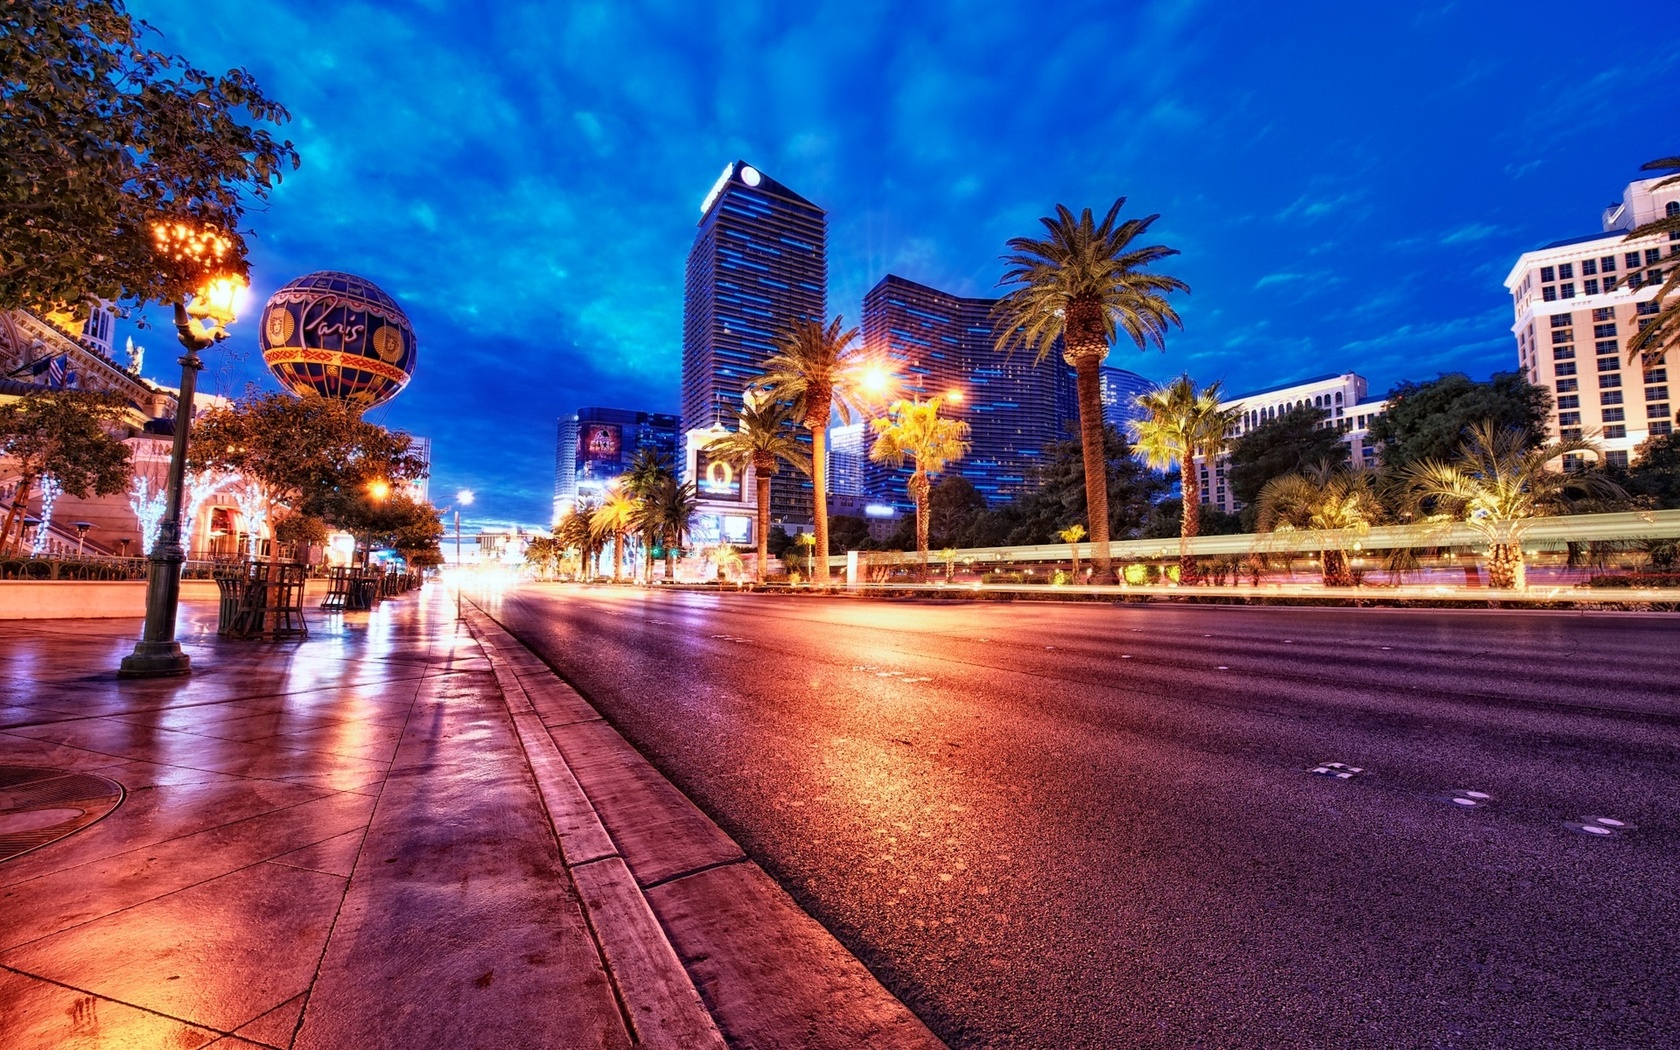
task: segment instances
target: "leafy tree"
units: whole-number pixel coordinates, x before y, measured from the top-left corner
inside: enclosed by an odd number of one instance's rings
[[[727,461],[743,473],[749,465],[754,471],[757,506],[757,583],[764,584],[769,560],[770,502],[771,476],[779,473],[781,464],[786,463],[807,474],[811,471],[810,459],[796,435],[792,411],[786,403],[761,396],[749,396],[739,414],[737,430],[720,435],[706,446],[709,453]]]
[[[1180,580],[1187,583],[1196,581],[1196,560],[1189,554],[1186,541],[1199,534],[1200,492],[1194,459],[1199,455],[1211,464],[1225,447],[1227,434],[1240,415],[1240,409],[1222,407],[1223,391],[1217,381],[1199,390],[1188,375],[1182,375],[1170,383],[1138,398],[1138,404],[1145,410],[1144,418],[1132,424],[1137,446],[1151,466],[1163,469],[1179,468],[1181,480]]]
[[[283,392],[250,396],[229,407],[212,410],[194,425],[188,452],[189,470],[239,475],[259,491],[267,520],[276,520],[279,507],[325,519],[329,524],[354,523],[358,505],[374,481],[389,485],[425,477],[426,464],[412,449],[412,437],[362,420],[355,408],[339,400],[314,396],[299,399]]]
[[[837,412],[842,423],[849,423],[852,410],[859,405],[861,354],[855,345],[858,328],[844,329],[841,317],[836,316],[826,327],[817,320],[799,320],[777,339],[776,352],[765,362],[765,372],[756,385],[773,399],[787,402],[812,436],[813,517],[817,546],[828,550],[827,498],[828,494],[826,434],[831,415]],[[812,581],[818,586],[827,586],[830,577],[826,560],[818,558]]]
[[[1256,507],[1259,532],[1305,531],[1332,532],[1335,545],[1322,550],[1321,575],[1326,586],[1351,586],[1355,583],[1345,538],[1364,535],[1373,524],[1381,523],[1385,511],[1377,490],[1374,473],[1363,469],[1348,470],[1328,462],[1320,462],[1296,472],[1276,477],[1267,482],[1259,494]]]
[[[900,468],[907,458],[915,463],[906,487],[916,507],[916,548],[922,576],[926,577],[928,566],[928,515],[929,475],[943,473],[948,464],[966,455],[970,447],[968,424],[959,420],[941,418],[942,399],[936,397],[926,401],[898,401],[891,406],[888,415],[871,420],[871,428],[877,435],[869,454],[872,461]]]
[[[13,498],[0,525],[0,555],[22,542],[24,516],[33,487],[46,475],[56,479],[63,491],[79,498],[118,494],[125,489],[132,474],[129,449],[111,433],[127,408],[122,399],[112,394],[72,390],[41,390],[0,406],[0,454],[10,458],[19,478]]]
[[[1137,534],[1139,539],[1167,539],[1182,536],[1182,499],[1169,497],[1154,504],[1141,530]],[[1241,515],[1228,513],[1209,505],[1202,505],[1197,515],[1198,536],[1237,535],[1249,530]]]
[[[997,350],[1008,353],[1021,346],[1035,351],[1035,365],[1041,365],[1060,341],[1063,360],[1075,370],[1092,544],[1093,583],[1113,583],[1106,487],[1101,484],[1105,443],[1099,367],[1122,330],[1142,350],[1151,342],[1162,347],[1168,326],[1182,324],[1166,297],[1170,292],[1190,290],[1180,279],[1147,271],[1146,267],[1179,253],[1163,246],[1137,247],[1133,242],[1146,233],[1158,215],[1116,223],[1125,198],[1119,198],[1099,225],[1088,208],[1077,217],[1058,203],[1055,216],[1040,219],[1048,235],[1044,239],[1012,238],[1003,259],[1008,268],[999,284],[1014,286],[997,303]]]
[[[868,519],[854,515],[836,515],[830,519],[830,555],[844,554],[852,550],[868,549],[872,542]],[[793,546],[793,539],[788,536],[784,548]]]
[[[203,267],[192,260],[172,266],[153,251],[153,225],[183,223],[215,229],[231,243],[220,265],[244,274],[247,246],[237,230],[249,198],[262,199],[298,157],[290,142],[277,142],[263,126],[290,119],[243,69],[214,76],[152,46],[152,28],[129,17],[121,0],[13,0],[0,7],[0,244],[0,310],[76,303],[86,298],[178,301],[202,280]]]
[[[1670,434],[1648,439],[1635,450],[1636,460],[1631,467],[1620,473],[1618,479],[1628,494],[1657,509],[1680,509],[1680,436]]]
[[[277,542],[301,548],[325,543],[329,535],[329,529],[325,522],[319,518],[288,511],[275,522],[273,530],[274,538]]]
[[[1665,360],[1668,351],[1680,345],[1680,294],[1680,266],[1671,265],[1654,301],[1658,306],[1658,313],[1645,324],[1628,344],[1629,362],[1643,359],[1653,366]],[[1637,227],[1626,238],[1632,240],[1665,233],[1671,242],[1680,238],[1680,213],[1664,215]],[[1651,161],[1644,165],[1641,170],[1674,172],[1653,187],[1659,189],[1680,184],[1680,155]]]
[[[1382,466],[1396,476],[1412,464],[1424,460],[1444,462],[1454,458],[1472,426],[1485,422],[1498,429],[1521,430],[1533,446],[1542,442],[1553,400],[1549,388],[1531,385],[1520,372],[1495,373],[1487,382],[1475,382],[1463,373],[1442,373],[1437,379],[1423,383],[1401,382],[1389,391],[1386,409],[1369,424],[1368,440],[1378,444]]]
[[[1255,520],[1254,508],[1265,485],[1273,479],[1296,473],[1317,464],[1344,465],[1351,453],[1336,427],[1323,425],[1332,418],[1327,410],[1311,405],[1293,408],[1274,419],[1267,420],[1230,443],[1228,454],[1227,480],[1232,496],[1245,507],[1244,520],[1250,522]]]
[[[985,498],[967,478],[959,474],[947,474],[932,487],[929,496],[929,521],[930,541],[949,546],[964,547],[977,545],[974,538],[975,526],[986,515],[987,505]]]
[[[1488,579],[1494,588],[1522,589],[1526,586],[1522,538],[1535,518],[1567,512],[1579,498],[1599,496],[1618,497],[1626,494],[1599,472],[1564,473],[1548,469],[1549,463],[1566,455],[1599,451],[1594,442],[1566,441],[1538,447],[1531,432],[1483,421],[1470,426],[1456,456],[1449,462],[1427,459],[1411,464],[1401,476],[1408,495],[1408,509],[1435,522],[1463,522],[1489,543]]]
[[[1088,521],[1084,449],[1080,441],[1064,441],[1045,447],[1045,464],[1036,472],[1037,488],[985,515],[966,539],[968,546],[1041,544],[1053,541],[1064,527]],[[1123,538],[1136,535],[1150,514],[1151,505],[1167,488],[1160,475],[1146,469],[1131,453],[1130,447],[1115,426],[1104,424],[1103,457],[1106,477],[1105,500],[1108,510],[1108,534]]]

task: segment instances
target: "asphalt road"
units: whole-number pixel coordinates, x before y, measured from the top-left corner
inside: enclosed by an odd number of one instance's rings
[[[1604,1048],[1680,1047],[1680,617],[1630,615],[1012,603],[947,605],[531,585],[482,600],[486,608],[547,659],[954,1047]]]

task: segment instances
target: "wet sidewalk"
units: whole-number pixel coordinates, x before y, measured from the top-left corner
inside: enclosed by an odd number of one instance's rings
[[[181,636],[196,666],[191,679],[117,682],[113,671],[139,631],[138,621],[13,621],[0,626],[0,858],[95,817],[117,799],[86,801],[103,784],[120,785],[122,802],[95,823],[0,862],[0,1043],[7,1047],[621,1047],[640,1046],[939,1047],[925,1028],[541,663],[476,611],[459,623],[451,597],[435,585],[364,614],[311,614],[312,638],[297,644],[228,643],[214,637],[214,606],[185,606]]]

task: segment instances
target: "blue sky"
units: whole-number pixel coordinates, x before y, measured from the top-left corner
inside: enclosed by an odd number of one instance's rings
[[[1399,380],[1515,367],[1503,278],[1521,250],[1597,229],[1597,216],[1647,160],[1680,151],[1680,20],[1640,17],[1635,32],[1620,8],[1544,2],[1415,5],[1147,3],[750,3],[309,3],[266,0],[139,0],[130,9],[163,32],[167,46],[209,69],[245,65],[294,116],[282,132],[298,145],[304,164],[250,220],[256,302],[288,279],[316,269],[345,269],[372,279],[403,302],[420,334],[419,372],[405,393],[371,418],[435,439],[435,502],[467,484],[479,492],[476,519],[547,522],[556,417],[582,404],[676,410],[684,264],[703,196],[726,162],[742,157],[829,210],[830,310],[856,320],[863,292],[888,271],[963,294],[990,294],[1006,238],[1031,233],[1056,202],[1101,208],[1124,194],[1127,214],[1160,213],[1155,239],[1183,251],[1167,269],[1193,286],[1165,353],[1117,347],[1110,362],[1158,379],[1184,371],[1240,390],[1322,372],[1356,369],[1380,392]],[[248,317],[204,376],[207,389],[235,394],[267,379]],[[148,374],[173,383],[166,329],[143,332]]]

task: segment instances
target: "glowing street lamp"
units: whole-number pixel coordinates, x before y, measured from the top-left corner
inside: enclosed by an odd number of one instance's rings
[[[174,319],[179,339],[187,353],[179,359],[182,372],[166,486],[166,507],[148,562],[146,616],[143,632],[132,653],[121,661],[118,677],[159,677],[191,674],[190,658],[175,639],[181,570],[186,557],[181,541],[185,460],[194,407],[197,372],[203,367],[197,353],[228,337],[226,327],[234,322],[248,284],[241,275],[224,273],[231,240],[214,230],[196,230],[183,224],[159,224],[154,227],[154,247],[163,265],[194,266],[209,274],[189,300],[174,303]]]
[[[455,564],[457,609],[457,619],[461,619],[461,596],[459,574],[462,570],[461,555],[461,526],[460,507],[469,506],[474,502],[475,496],[472,490],[463,488],[457,492],[454,511],[455,545],[456,560]]]

